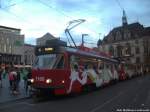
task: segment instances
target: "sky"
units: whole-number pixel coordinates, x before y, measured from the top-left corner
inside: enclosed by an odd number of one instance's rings
[[[21,34],[25,34],[25,42],[31,44],[35,44],[37,38],[41,37],[48,32],[57,37],[60,37],[61,40],[67,40],[64,32],[68,25],[70,21],[80,19],[85,19],[86,21],[74,28],[70,31],[72,36],[77,44],[81,44],[81,34],[88,34],[84,39],[85,43],[89,46],[95,46],[99,38],[103,39],[104,35],[106,35],[115,27],[122,26],[122,15],[123,9],[125,10],[129,24],[135,22],[139,22],[146,27],[150,25],[150,7],[149,9],[150,4],[150,0],[0,0],[0,25],[5,26],[21,29]]]

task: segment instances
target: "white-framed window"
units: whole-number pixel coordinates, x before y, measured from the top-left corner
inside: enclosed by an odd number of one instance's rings
[[[4,45],[4,51],[6,54],[7,51],[7,47],[5,43]]]
[[[7,38],[6,41],[7,45],[9,45],[9,38]]]
[[[13,46],[9,45],[9,53],[12,53],[12,47]]]

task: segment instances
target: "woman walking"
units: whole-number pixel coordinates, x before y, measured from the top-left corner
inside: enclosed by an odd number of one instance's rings
[[[0,88],[2,88],[2,69],[0,67]]]

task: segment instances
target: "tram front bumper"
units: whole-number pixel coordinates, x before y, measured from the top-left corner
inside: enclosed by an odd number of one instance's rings
[[[64,89],[65,87],[63,85],[59,86],[46,86],[48,87],[44,86],[36,85],[37,86],[33,85],[31,91],[31,93],[35,95],[36,93],[36,95],[47,94],[47,95],[51,94],[55,94],[55,91],[62,90],[66,90]]]

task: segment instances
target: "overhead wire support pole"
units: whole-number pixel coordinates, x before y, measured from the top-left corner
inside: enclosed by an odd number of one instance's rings
[[[82,34],[82,41],[81,45],[84,46],[85,41],[84,43],[84,37],[89,35],[87,34]]]

